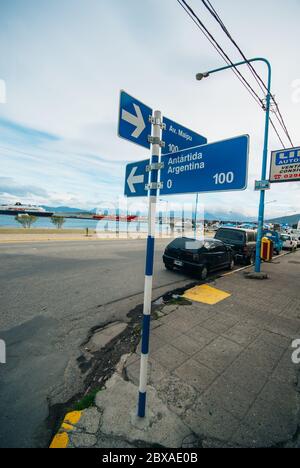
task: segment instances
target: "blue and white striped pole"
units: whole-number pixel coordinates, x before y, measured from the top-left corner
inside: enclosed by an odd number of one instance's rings
[[[142,330],[141,357],[140,368],[139,397],[138,402],[138,417],[145,418],[148,368],[149,349],[150,329],[152,294],[153,269],[154,263],[155,233],[156,221],[157,186],[158,182],[158,169],[152,169],[153,165],[158,165],[160,161],[160,149],[162,121],[161,111],[155,111],[152,123],[152,138],[153,138],[151,159],[150,164],[150,173],[149,182],[150,186],[149,195],[148,222],[148,236],[147,241],[146,264],[145,278],[144,297],[143,319]]]

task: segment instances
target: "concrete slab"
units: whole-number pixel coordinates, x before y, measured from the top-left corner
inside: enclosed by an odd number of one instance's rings
[[[175,374],[184,382],[193,387],[200,393],[204,392],[209,386],[217,377],[216,373],[207,367],[197,362],[193,359],[190,359],[175,370]]]
[[[298,425],[298,410],[297,406],[291,406],[290,402],[282,402],[282,403],[270,401],[263,400],[262,398],[258,398],[245,419],[245,424],[255,430],[259,430],[260,433],[263,434],[265,441],[269,441],[269,444],[275,445],[286,441],[293,438],[296,433]]]
[[[223,337],[219,337],[213,341],[194,356],[194,359],[200,363],[208,367],[216,372],[221,372],[225,370],[237,357],[241,353],[243,349],[241,346]]]
[[[151,354],[151,359],[163,366],[166,370],[171,371],[178,367],[179,365],[188,360],[189,356],[171,345],[166,345],[155,352]]]
[[[219,441],[228,441],[239,426],[239,422],[236,418],[219,406],[215,405],[207,399],[199,397],[194,404],[192,408],[187,411],[183,418],[184,422],[193,430],[193,432],[203,439],[216,439]]]
[[[204,394],[203,396],[214,405],[219,406],[230,413],[236,418],[240,420],[245,416],[256,399],[256,395],[241,387],[234,382],[227,379],[222,376],[215,380]]]
[[[117,375],[114,375],[107,383],[107,388],[103,391],[98,393],[96,397],[96,404],[102,414],[100,429],[101,433],[107,436],[122,437],[122,439],[129,443],[134,443],[137,441],[143,441],[152,444],[159,444],[163,446],[172,448],[181,447],[184,439],[191,434],[191,430],[173,413],[169,410],[166,406],[158,397],[156,392],[153,388],[149,387],[148,392],[148,410],[147,417],[143,420],[136,417],[136,409],[138,392],[138,388],[130,382],[126,382]]]
[[[197,397],[197,393],[195,389],[180,379],[170,375],[160,381],[160,383],[156,387],[157,393],[159,397],[168,407],[171,411],[181,416],[188,408],[192,406]]]

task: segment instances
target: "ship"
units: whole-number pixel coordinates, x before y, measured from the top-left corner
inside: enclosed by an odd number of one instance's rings
[[[0,205],[0,215],[8,215],[15,216],[19,215],[24,214],[32,215],[40,217],[51,217],[53,214],[53,212],[46,211],[44,208],[34,205],[24,204],[18,202],[13,205],[11,204],[4,205]]]

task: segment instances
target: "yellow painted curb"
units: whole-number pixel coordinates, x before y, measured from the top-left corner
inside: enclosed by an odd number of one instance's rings
[[[203,285],[197,286],[191,289],[186,291],[183,297],[187,299],[191,300],[195,302],[200,302],[206,304],[213,305],[231,296],[231,294],[225,292],[205,284]]]
[[[49,448],[52,449],[60,449],[67,448],[69,441],[69,437],[67,433],[66,432],[62,432],[55,435],[55,436],[53,439]]]
[[[69,436],[67,432],[74,431],[72,430],[76,429],[75,425],[80,421],[82,415],[82,411],[75,411],[71,412],[66,414],[68,415],[66,415],[59,431],[54,437],[51,443],[49,448],[53,449],[62,448],[67,448],[69,443]]]

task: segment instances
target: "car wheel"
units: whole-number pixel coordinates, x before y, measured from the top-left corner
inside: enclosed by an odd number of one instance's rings
[[[204,266],[201,271],[200,276],[201,280],[203,280],[203,281],[207,279],[208,274],[208,270],[206,266]]]
[[[252,260],[250,256],[248,258],[247,256],[244,260],[244,264],[247,266],[252,264]]]

